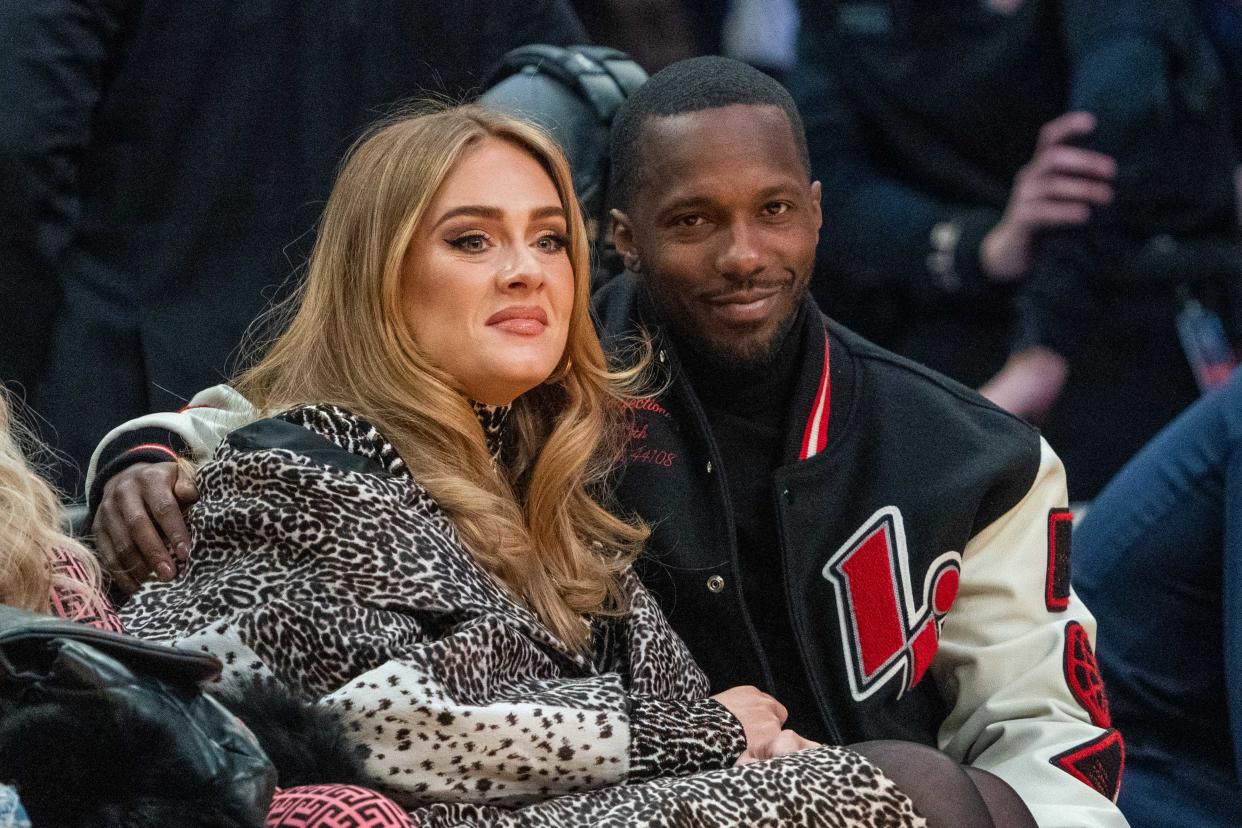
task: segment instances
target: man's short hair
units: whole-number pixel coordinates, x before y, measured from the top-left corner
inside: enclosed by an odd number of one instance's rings
[[[784,112],[788,120],[800,159],[809,173],[810,166],[803,122],[790,93],[775,79],[744,63],[724,57],[708,56],[678,61],[658,72],[628,98],[615,114],[610,137],[611,176],[609,187],[609,200],[613,206],[627,209],[641,182],[642,160],[641,136],[644,125],[651,118],[689,113],[735,105],[776,106]]]

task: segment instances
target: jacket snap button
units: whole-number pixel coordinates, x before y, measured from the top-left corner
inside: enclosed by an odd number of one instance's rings
[[[666,352],[662,349],[658,351],[657,357],[658,361],[662,364],[666,362]]]
[[[708,589],[714,593],[719,593],[724,589],[725,583],[724,578],[718,575],[714,575],[709,578],[706,583]]]
[[[711,461],[709,460],[706,464],[706,470],[707,474],[711,474],[713,469],[713,467]]]

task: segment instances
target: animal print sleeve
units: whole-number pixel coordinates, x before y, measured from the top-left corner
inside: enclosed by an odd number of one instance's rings
[[[196,545],[183,573],[171,583],[149,583],[124,607],[123,620],[136,633],[214,654],[225,664],[223,681],[272,677],[336,713],[362,757],[365,773],[404,806],[443,802],[515,806],[626,782],[632,757],[647,767],[642,776],[728,766],[736,753],[730,743],[740,729],[719,706],[707,701],[707,683],[682,646],[641,603],[621,632],[615,666],[604,667],[564,646],[530,610],[511,597],[462,547],[454,525],[425,490],[391,462],[389,448],[369,425],[318,406],[304,413],[310,429],[284,419],[259,421],[234,433],[199,474],[200,499],[189,516]],[[351,449],[342,456],[333,445],[303,439],[305,429]]]
[[[747,747],[742,725],[723,705],[711,698],[695,700],[640,699],[632,699],[630,714],[630,757],[628,782],[638,782],[660,777],[683,776],[703,771],[731,767]]]
[[[703,771],[731,767],[746,748],[745,737],[740,723],[727,709],[708,696],[709,684],[684,644],[632,570],[622,576],[630,611],[620,626],[624,633],[616,637],[616,651],[609,653],[608,667],[626,676],[629,695],[630,740],[628,780],[634,782],[658,777],[681,776]]]

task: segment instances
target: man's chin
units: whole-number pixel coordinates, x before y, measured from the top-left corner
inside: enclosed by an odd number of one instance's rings
[[[759,368],[768,364],[776,347],[773,334],[766,336],[756,336],[743,339],[735,338],[727,341],[715,339],[706,343],[711,347],[712,356],[722,364],[739,369]]]

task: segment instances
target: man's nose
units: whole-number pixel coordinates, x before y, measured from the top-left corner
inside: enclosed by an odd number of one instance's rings
[[[750,279],[762,272],[764,268],[763,255],[757,232],[744,223],[740,222],[730,227],[722,249],[717,257],[716,268],[719,273],[727,278],[740,281]]]

